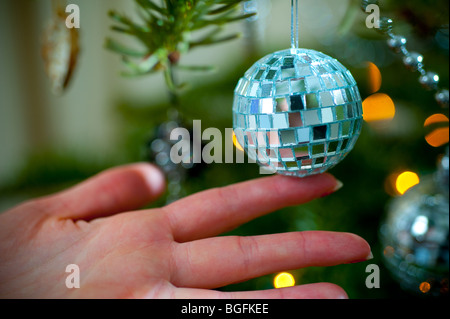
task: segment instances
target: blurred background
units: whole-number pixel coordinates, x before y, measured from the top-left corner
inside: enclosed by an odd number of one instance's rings
[[[284,209],[246,224],[231,233],[241,235],[251,235],[304,230],[326,230],[352,232],[364,237],[371,245],[375,259],[364,263],[323,268],[315,267],[299,270],[286,270],[292,283],[299,284],[321,281],[327,281],[342,285],[351,298],[428,298],[448,296],[448,206],[446,212],[447,223],[438,242],[440,256],[430,257],[435,262],[427,264],[427,279],[421,278],[422,268],[414,250],[405,255],[398,255],[400,273],[394,273],[386,260],[397,252],[394,244],[386,244],[385,224],[393,202],[401,200],[407,189],[436,174],[437,168],[445,166],[446,150],[448,146],[448,91],[446,107],[440,106],[435,97],[436,90],[425,90],[418,81],[420,74],[407,69],[398,53],[393,52],[387,43],[387,36],[365,26],[366,15],[361,9],[361,1],[341,0],[299,0],[300,47],[315,49],[336,58],[350,70],[358,83],[364,103],[365,122],[359,141],[346,159],[330,171],[345,184],[338,193],[302,206]],[[111,30],[113,22],[107,13],[111,10],[135,16],[137,4],[131,0],[71,0],[80,7],[79,56],[70,84],[62,95],[53,95],[41,53],[44,29],[54,14],[51,0],[0,0],[0,212],[25,200],[60,190],[112,166],[138,161],[154,160],[155,143],[162,124],[167,122],[170,99],[162,72],[135,78],[122,77],[119,73],[125,69],[119,56],[104,47],[106,37],[134,42]],[[180,93],[179,111],[188,124],[197,119],[202,120],[202,128],[215,127],[223,132],[232,125],[233,90],[242,74],[259,58],[269,53],[290,47],[290,0],[251,0],[241,10],[248,12],[257,12],[257,16],[227,25],[226,31],[241,32],[243,36],[236,40],[194,49],[182,55],[180,61],[186,64],[207,64],[215,67],[211,72],[179,72],[180,81],[188,83]],[[439,74],[439,88],[448,89],[448,0],[413,0],[408,2],[380,1],[381,14],[392,17],[394,33],[403,35],[408,41],[406,47],[423,55],[425,69]],[[173,181],[168,192],[184,195],[257,177],[260,171],[256,164],[203,164],[187,170],[184,180]],[[268,289],[278,285],[276,273],[220,289],[226,290]],[[366,283],[368,263],[380,266],[380,288],[368,289]],[[167,198],[162,198],[156,205],[163,205]],[[420,238],[413,238],[414,244],[421,244]],[[442,274],[442,265],[446,265],[446,273]]]

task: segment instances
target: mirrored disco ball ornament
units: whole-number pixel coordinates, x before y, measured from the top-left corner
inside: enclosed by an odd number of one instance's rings
[[[350,72],[337,60],[318,51],[297,48],[293,48],[269,54],[254,64],[239,81],[234,92],[233,117],[233,126],[238,141],[251,159],[277,173],[301,177],[322,173],[339,163],[353,148],[360,134],[362,126],[362,102],[356,82]]]
[[[442,156],[438,162],[438,169],[435,174],[425,177],[420,183],[409,190],[402,196],[394,199],[389,206],[386,218],[380,228],[380,238],[383,249],[383,259],[388,269],[403,289],[412,293],[435,297],[448,297],[449,291],[449,148],[447,147],[446,154]]]
[[[442,192],[434,177],[424,178],[419,184],[407,191],[404,195],[393,200],[389,205],[387,217],[380,228],[380,239],[383,249],[383,261],[393,277],[405,291],[425,296],[441,297],[448,296],[449,264],[449,202],[448,193]]]

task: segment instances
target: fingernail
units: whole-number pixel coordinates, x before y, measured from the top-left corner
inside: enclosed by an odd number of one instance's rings
[[[330,191],[327,192],[322,195],[321,197],[325,197],[334,193],[343,187],[343,183],[339,180],[336,179],[336,183],[334,188]]]
[[[146,164],[143,166],[144,176],[148,184],[150,187],[152,192],[156,193],[154,194],[159,194],[163,192],[165,188],[166,184],[165,177],[161,170],[157,167],[153,165]]]
[[[356,263],[363,262],[373,259],[373,255],[371,251],[370,250],[369,256],[368,254],[365,258],[354,260],[348,263],[351,264]]]
[[[342,188],[343,187],[343,183],[339,180],[336,180],[336,185],[334,189],[333,188],[333,192],[335,192]]]

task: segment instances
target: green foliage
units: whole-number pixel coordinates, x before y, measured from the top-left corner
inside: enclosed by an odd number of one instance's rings
[[[163,0],[160,5],[151,0],[135,0],[138,7],[138,12],[142,22],[138,23],[127,17],[114,11],[110,11],[109,15],[117,24],[112,27],[113,30],[133,37],[142,45],[142,49],[131,49],[112,39],[107,38],[105,47],[121,55],[124,63],[128,70],[123,74],[130,76],[146,75],[162,69],[165,73],[165,81],[172,92],[177,88],[173,80],[172,68],[179,67],[186,70],[201,71],[209,70],[210,66],[179,66],[178,63],[181,55],[196,47],[215,44],[238,38],[239,34],[222,35],[223,27],[227,24],[247,18],[254,14],[239,14],[238,6],[247,0]]]

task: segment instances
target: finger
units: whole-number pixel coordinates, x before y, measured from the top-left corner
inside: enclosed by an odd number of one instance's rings
[[[175,265],[179,265],[172,277],[172,283],[179,287],[214,288],[289,269],[296,269],[313,266],[329,266],[365,260],[370,257],[370,247],[366,241],[360,237],[349,233],[328,232],[322,231],[309,231],[305,232],[298,232],[248,237],[230,236],[199,240],[177,245],[174,254]]]
[[[329,174],[323,174],[302,178],[289,177],[280,175],[257,179],[229,186],[205,191],[178,201],[166,207],[167,215],[172,227],[174,239],[181,242],[212,236],[234,228],[257,217],[261,216],[281,208],[304,203],[331,193],[343,185]]]
[[[223,292],[205,289],[185,288],[174,288],[171,297],[177,299],[347,299],[348,297],[345,291],[339,286],[329,283],[316,283],[314,284],[310,284],[278,289],[273,289],[254,291],[230,292]]]
[[[165,183],[163,175],[155,166],[143,163],[139,163],[113,168],[105,171],[63,192],[47,197],[42,202],[51,210],[52,214],[65,218],[81,219],[88,220],[140,208],[156,198],[163,192]]]

